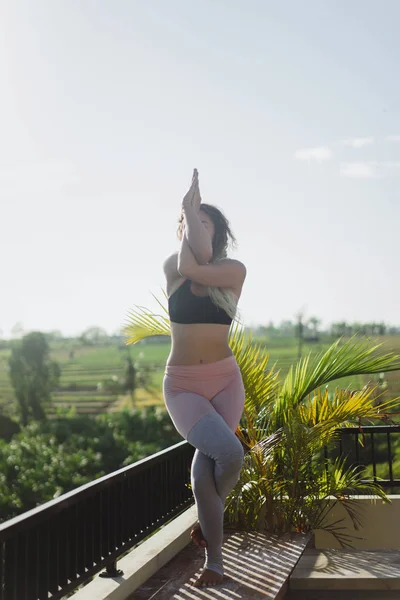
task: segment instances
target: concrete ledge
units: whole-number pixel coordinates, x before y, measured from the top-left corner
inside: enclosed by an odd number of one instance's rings
[[[326,525],[331,525],[343,518],[341,533],[357,536],[349,541],[355,549],[366,550],[395,550],[400,549],[400,495],[389,495],[392,504],[384,503],[380,498],[372,496],[351,496],[355,503],[354,507],[359,511],[363,524],[359,530],[355,531],[352,521],[342,505],[339,503],[327,514]],[[316,530],[315,535],[315,548],[320,549],[342,549],[333,535],[323,530]]]
[[[400,551],[334,550],[310,550],[306,551],[300,559],[290,578],[290,590],[400,590]]]
[[[124,600],[183,549],[190,541],[190,530],[197,521],[196,505],[194,505],[172,521],[151,537],[118,561],[117,567],[123,571],[123,576],[110,579],[106,579],[96,576],[93,581],[85,586],[71,597],[74,600]]]

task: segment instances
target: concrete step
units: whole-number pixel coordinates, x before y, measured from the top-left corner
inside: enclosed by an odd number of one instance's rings
[[[315,600],[310,594],[311,591],[319,592],[326,591],[352,591],[351,599],[356,598],[354,591],[391,591],[397,594],[396,598],[400,598],[400,551],[394,550],[376,550],[372,551],[364,550],[323,550],[307,549],[300,559],[289,580],[289,588],[292,592],[297,591],[307,591],[306,600]],[[326,596],[315,594],[316,600]],[[344,600],[344,595],[339,593],[340,600]],[[366,595],[361,593],[360,598],[366,599]],[[381,594],[380,598],[387,598]],[[294,594],[293,598],[298,598]]]
[[[291,590],[284,598],[284,600],[400,600],[400,594],[398,590],[386,591],[381,590],[377,591],[357,590],[348,591],[330,590],[325,591]]]

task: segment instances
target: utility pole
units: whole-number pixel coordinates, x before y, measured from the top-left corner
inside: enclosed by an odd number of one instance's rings
[[[297,316],[297,325],[298,347],[298,356],[297,358],[298,362],[301,358],[302,354],[302,349],[304,338],[304,326],[302,320],[303,314],[301,310],[296,316]]]

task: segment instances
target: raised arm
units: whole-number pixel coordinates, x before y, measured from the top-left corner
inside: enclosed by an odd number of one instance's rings
[[[199,188],[198,173],[195,168],[193,175],[191,186],[184,198],[182,204],[182,208],[184,213],[185,223],[185,230],[184,234],[193,253],[199,265],[200,264],[206,264],[211,260],[213,252],[211,239],[207,230],[201,222],[199,214],[201,199]]]
[[[197,262],[185,237],[182,240],[181,248],[178,257],[178,262],[177,267],[180,274],[198,283],[203,285],[233,288],[242,286],[247,274],[246,266],[239,261],[234,259],[222,259],[215,263],[205,265],[201,265]]]

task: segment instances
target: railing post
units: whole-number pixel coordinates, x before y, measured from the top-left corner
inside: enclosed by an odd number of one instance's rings
[[[113,560],[111,563],[106,566],[106,570],[100,573],[99,576],[105,578],[111,578],[121,576],[123,575],[123,571],[119,569],[117,569],[117,561]]]

